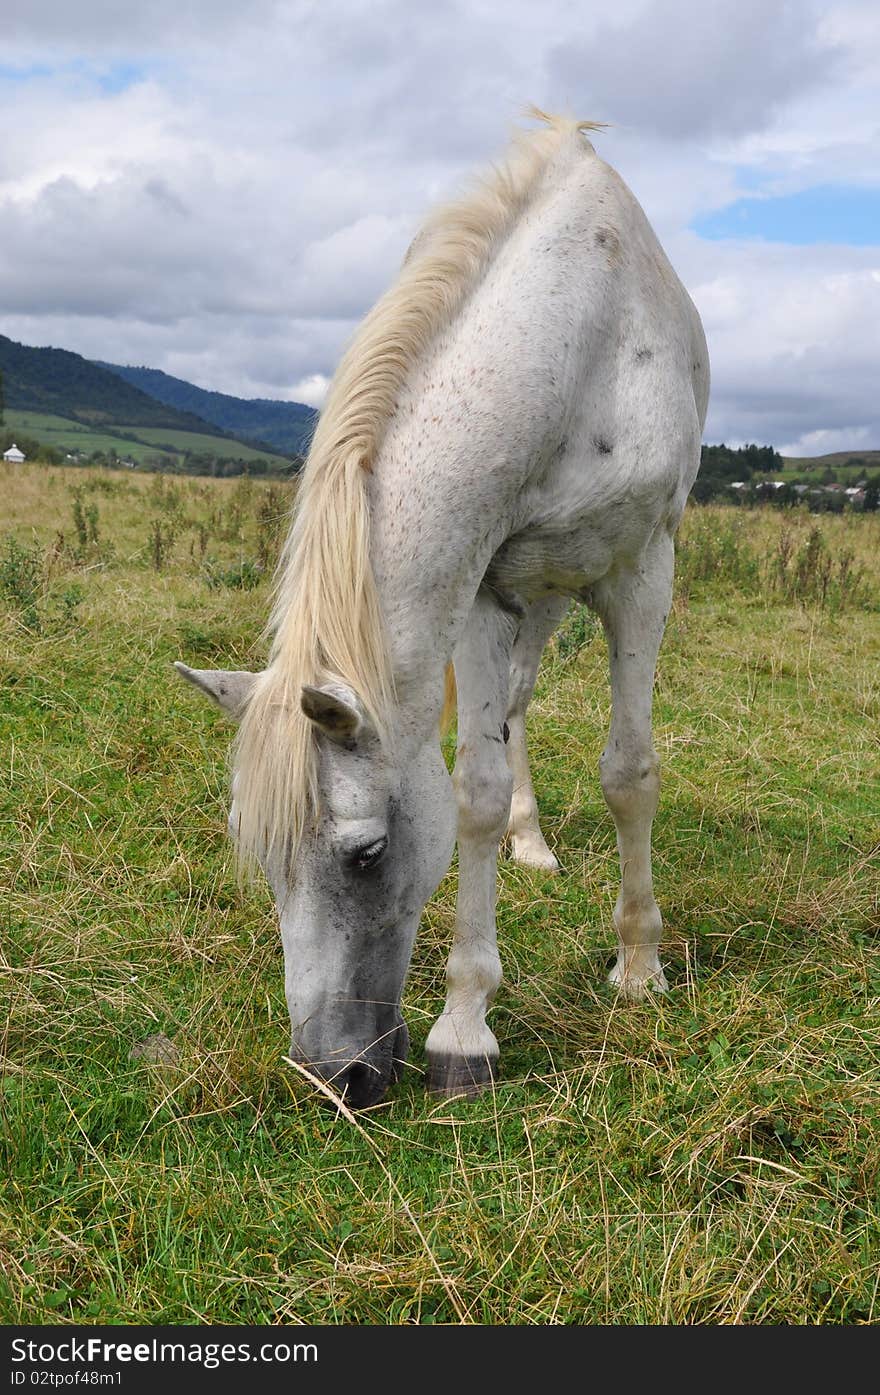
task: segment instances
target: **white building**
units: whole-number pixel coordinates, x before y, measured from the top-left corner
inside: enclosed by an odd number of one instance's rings
[[[8,450],[4,452],[3,457],[4,461],[12,463],[23,463],[26,458],[14,442]]]

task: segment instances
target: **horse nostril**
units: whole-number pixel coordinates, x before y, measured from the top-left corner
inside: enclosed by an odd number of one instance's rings
[[[375,1076],[376,1072],[371,1070],[367,1065],[359,1062],[354,1062],[345,1073],[345,1082],[344,1087],[346,1097],[350,1099],[351,1103],[357,1107],[363,1097],[369,1092],[370,1076]]]
[[[355,1061],[346,1069],[338,1074],[332,1083],[343,1097],[346,1104],[355,1109],[362,1108],[378,1102],[384,1093],[386,1084],[380,1072],[370,1064],[359,1061]]]

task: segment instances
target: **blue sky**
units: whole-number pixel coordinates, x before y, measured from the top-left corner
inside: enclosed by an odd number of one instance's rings
[[[718,210],[703,214],[694,219],[690,226],[700,237],[712,239],[759,238],[768,241],[801,246],[823,243],[838,244],[842,246],[880,246],[880,188],[863,188],[851,186],[819,185],[786,194],[756,193],[737,200]]]
[[[20,64],[0,63],[0,82],[7,90],[39,82],[46,84],[75,83],[86,91],[91,87],[108,94],[116,94],[147,80],[151,71],[143,62],[130,59],[97,63],[85,57],[74,57],[58,63],[30,62]]]
[[[706,439],[768,442],[795,455],[880,446],[880,235],[880,9],[874,0],[622,0],[612,6],[592,0],[432,0],[431,5],[404,0],[223,0],[141,0],[137,6],[108,6],[105,0],[5,0],[0,21],[0,332],[30,344],[54,344],[113,361],[147,364],[223,392],[320,402],[340,353],[358,320],[393,278],[409,240],[430,206],[499,154],[525,101],[611,123],[594,144],[634,190],[704,318],[714,379]]]

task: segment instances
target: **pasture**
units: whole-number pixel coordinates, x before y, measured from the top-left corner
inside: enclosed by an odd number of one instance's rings
[[[225,831],[228,723],[173,676],[174,658],[199,667],[259,667],[271,569],[292,486],[26,467],[0,470],[0,721],[2,837],[0,1101],[0,1322],[18,1323],[868,1324],[880,1318],[880,516],[811,517],[798,511],[689,508],[680,536],[677,593],[660,658],[653,725],[664,777],[653,848],[670,995],[641,1004],[619,1003],[604,979],[617,942],[610,918],[619,878],[613,828],[596,775],[608,725],[609,694],[603,634],[584,609],[573,610],[545,657],[529,719],[532,763],[544,830],[565,871],[556,879],[501,862],[498,913],[504,981],[490,1019],[503,1051],[498,1087],[475,1102],[432,1100],[422,1088],[423,1038],[442,1005],[455,885],[455,864],[424,916],[404,1002],[414,1048],[403,1078],[381,1106],[355,1117],[331,1107],[283,1060],[288,1044],[281,952],[269,893],[238,881]]]
[[[244,460],[250,462],[261,458],[278,467],[286,467],[290,462],[284,457],[246,445],[233,438],[192,432],[171,427],[158,428],[138,426],[91,426],[81,422],[51,414],[23,410],[5,409],[4,422],[9,431],[36,438],[44,445],[64,451],[78,451],[87,456],[96,451],[115,451],[121,459],[133,459],[140,464],[162,452],[181,457],[188,451]]]

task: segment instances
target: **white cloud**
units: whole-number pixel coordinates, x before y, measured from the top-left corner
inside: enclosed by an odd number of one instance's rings
[[[833,431],[846,449],[845,433],[854,430],[852,445],[864,444],[862,429],[869,429],[880,442],[880,401],[876,389],[876,366],[880,356],[880,248],[782,247],[765,244],[705,244],[692,237],[682,245],[678,268],[689,267],[691,291],[706,326],[712,364],[713,386],[707,432],[709,440],[799,441],[819,431]]]
[[[717,0],[621,0],[615,7],[526,0],[439,0],[429,8],[397,0],[268,0],[108,5],[105,0],[7,0],[0,19],[5,88],[0,115],[0,331],[30,343],[52,343],[112,361],[146,363],[220,391],[317,401],[357,321],[391,280],[412,232],[429,205],[500,153],[509,124],[525,100],[619,122],[595,143],[633,187],[705,316],[713,366],[710,438],[807,441],[824,432],[880,432],[871,365],[878,360],[877,251],[702,242],[685,229],[698,212],[725,206],[753,182],[776,193],[825,181],[876,182],[880,20],[871,0]]]
[[[377,214],[369,214],[323,238],[307,244],[300,254],[292,290],[292,301],[295,312],[301,316],[309,314],[338,315],[343,318],[357,318],[383,292],[398,270],[414,230],[410,219],[393,219]]]
[[[805,457],[828,454],[839,451],[857,451],[860,447],[864,449],[872,449],[877,438],[875,426],[850,426],[835,430],[820,430],[808,432],[795,440],[781,444],[778,448],[782,455],[794,457]]]
[[[298,401],[317,408],[322,407],[329,385],[329,378],[321,374],[311,374],[294,385],[289,394],[290,400]]]

